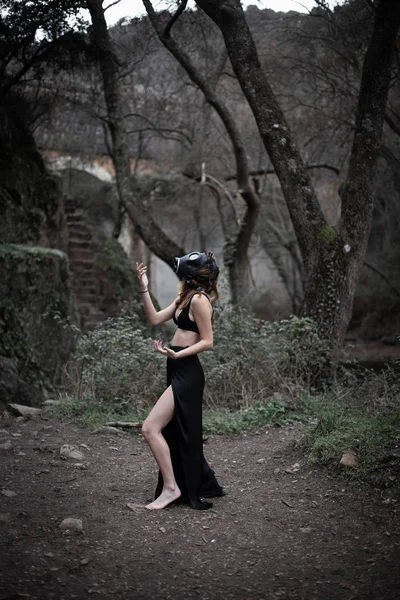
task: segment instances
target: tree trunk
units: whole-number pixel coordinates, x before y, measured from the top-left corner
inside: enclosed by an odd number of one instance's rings
[[[217,25],[223,34],[229,58],[239,83],[253,113],[262,139],[280,183],[294,225],[298,223],[296,232],[306,269],[310,251],[310,244],[313,238],[313,233],[326,223],[322,213],[307,170],[293,141],[289,127],[261,66],[254,41],[246,21],[240,0],[198,0],[196,2]]]
[[[87,7],[90,12],[92,23],[92,40],[98,51],[100,67],[102,75],[108,122],[112,143],[112,158],[115,170],[117,191],[119,199],[135,226],[137,232],[152,252],[172,267],[174,257],[184,255],[186,251],[168,237],[153,220],[149,212],[135,195],[132,188],[130,162],[128,142],[124,124],[123,98],[118,71],[118,62],[113,50],[105,19],[101,0],[87,0]]]
[[[174,16],[165,23],[161,22],[160,17],[155,11],[150,0],[143,0],[149,18],[160,40],[182,66],[190,78],[199,88],[203,93],[206,101],[218,114],[226,130],[231,142],[236,164],[236,176],[239,192],[246,204],[246,213],[238,230],[225,245],[224,252],[224,264],[228,268],[232,299],[233,303],[249,303],[249,281],[250,277],[248,251],[260,208],[259,200],[253,188],[250,180],[247,156],[242,137],[233,114],[229,110],[225,103],[221,101],[216,92],[216,81],[210,81],[202,75],[192,62],[190,58],[170,35],[172,27],[186,7],[187,0],[183,0]]]
[[[342,235],[333,229],[326,228],[314,245],[315,253],[315,260],[313,268],[306,281],[305,294],[301,314],[314,319],[318,326],[320,336],[326,340],[326,354],[321,363],[321,371],[315,374],[316,379],[331,380],[335,373],[342,346],[349,321],[351,317],[353,299],[359,274],[363,264],[364,252],[362,248],[348,252],[343,248],[349,248]]]
[[[376,159],[381,141],[384,115],[388,94],[396,38],[400,22],[400,2],[381,0],[377,5],[374,29],[365,59],[356,117],[355,133],[346,182],[340,193],[342,201],[342,215],[337,227],[328,226],[323,216],[314,190],[307,172],[280,108],[260,64],[255,46],[239,0],[196,0],[198,4],[219,27],[223,35],[232,66],[253,113],[262,139],[281,184],[303,259],[306,275],[303,314],[314,317],[321,333],[327,340],[328,344],[323,376],[334,374],[340,348],[350,319],[356,283],[364,258],[371,226]]]
[[[366,254],[372,219],[376,162],[380,150],[385,112],[391,77],[391,71],[397,34],[400,24],[400,3],[389,0],[382,0],[377,7],[374,28],[368,49],[364,61],[356,117],[354,138],[346,181],[339,192],[342,200],[342,212],[340,222],[335,229],[327,227],[319,235],[317,242],[316,260],[305,286],[304,313],[313,317],[321,311],[322,318],[316,318],[321,330],[330,342],[330,349],[334,368],[351,317],[353,300],[357,282]]]

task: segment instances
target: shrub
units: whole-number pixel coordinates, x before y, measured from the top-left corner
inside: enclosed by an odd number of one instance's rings
[[[310,364],[318,363],[323,345],[316,334],[312,321],[293,317],[282,322],[268,323],[254,318],[244,310],[227,305],[218,310],[214,328],[215,336],[214,350],[201,355],[207,382],[205,397],[207,406],[225,407],[229,409],[245,409],[270,400],[279,401],[285,396],[296,402],[307,383],[307,369]],[[165,387],[165,359],[154,352],[151,338],[137,316],[127,306],[118,317],[109,319],[95,330],[83,336],[78,343],[75,368],[70,389],[71,396],[119,410],[132,411],[152,404]]]
[[[271,322],[267,322],[256,319],[243,309],[229,305],[219,308],[214,326],[214,350],[201,355],[201,359],[205,369],[207,385],[205,396],[207,406],[226,406],[232,408],[242,408],[252,406],[259,401],[264,401],[280,391],[295,403],[308,385],[313,367],[319,365],[325,346],[324,342],[319,338],[312,320],[293,316],[286,320]]]
[[[130,410],[138,410],[152,401],[162,392],[165,377],[162,357],[154,353],[152,340],[147,334],[137,315],[130,313],[126,307],[119,317],[109,318],[99,327],[85,335],[79,340],[75,357],[75,366],[69,391],[72,397],[82,398],[86,402],[117,410],[122,414]]]

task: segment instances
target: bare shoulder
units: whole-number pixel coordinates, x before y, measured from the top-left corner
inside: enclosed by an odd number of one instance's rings
[[[205,294],[201,293],[202,294],[197,294],[193,296],[192,300],[191,305],[194,311],[205,311],[207,310],[209,312],[211,308],[211,304],[209,299],[208,298]]]

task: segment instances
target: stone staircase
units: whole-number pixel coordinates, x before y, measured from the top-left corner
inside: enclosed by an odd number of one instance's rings
[[[91,233],[87,225],[83,214],[76,200],[66,197],[64,201],[64,212],[68,231],[66,252],[69,258],[73,287],[81,329],[88,332],[106,319],[108,315],[98,307],[99,291],[99,279],[97,274],[96,255]]]

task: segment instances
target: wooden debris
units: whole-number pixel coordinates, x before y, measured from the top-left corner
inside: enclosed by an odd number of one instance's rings
[[[136,428],[140,428],[142,427],[142,423],[124,422],[119,421],[115,421],[113,422],[108,422],[104,425],[111,427],[119,427]]]

